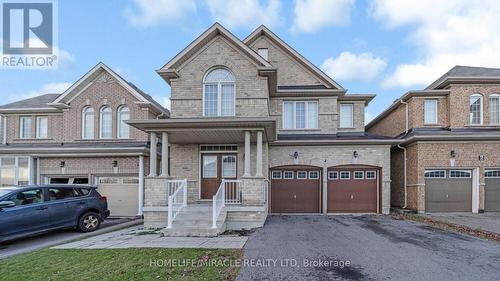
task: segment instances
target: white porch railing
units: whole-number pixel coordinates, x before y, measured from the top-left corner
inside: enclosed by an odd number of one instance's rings
[[[228,204],[241,204],[242,200],[241,184],[241,180],[223,180],[225,189],[225,203]]]
[[[167,182],[168,194],[168,219],[167,228],[172,228],[172,223],[175,218],[182,209],[184,207],[187,205],[187,179],[182,180],[170,180]]]
[[[212,224],[212,228],[216,228],[217,219],[219,216],[222,209],[225,205],[225,193],[226,189],[225,187],[226,183],[224,179],[223,179],[216,193],[213,197],[212,203],[213,207],[212,212],[212,218],[213,222]]]

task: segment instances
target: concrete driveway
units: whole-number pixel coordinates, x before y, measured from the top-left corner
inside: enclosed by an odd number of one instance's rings
[[[59,230],[46,233],[35,236],[11,241],[0,244],[0,259],[12,256],[30,252],[41,249],[84,238],[101,234],[137,224],[142,223],[142,220],[122,219],[108,219],[103,222],[99,230],[89,233],[82,233],[75,230]]]
[[[417,222],[394,219],[389,216],[270,216],[265,226],[251,235],[245,247],[244,260],[240,275],[237,280],[451,280],[497,280],[500,273],[500,244],[464,235],[439,230]]]
[[[456,224],[468,227],[475,229],[480,229],[486,231],[492,232],[500,235],[500,212],[488,212],[486,213],[477,214],[471,213],[429,213],[424,215],[428,217],[437,220]]]

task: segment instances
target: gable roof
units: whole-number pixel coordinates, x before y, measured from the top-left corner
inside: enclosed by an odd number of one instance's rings
[[[334,88],[343,90],[344,88],[303,56],[285,42],[265,26],[261,25],[243,40],[246,45],[250,45],[258,38],[262,35],[266,35],[271,41],[277,45],[293,57],[307,69],[317,76],[320,80],[324,82],[331,87]]]
[[[463,66],[457,65],[451,69],[442,76],[425,88],[426,90],[437,89],[441,89],[447,86],[451,82],[462,82],[484,81],[486,82],[494,80],[500,80],[500,69],[498,68],[477,67],[467,66]]]
[[[171,75],[175,75],[175,69],[189,58],[204,45],[217,36],[220,35],[236,46],[259,66],[262,67],[271,69],[272,65],[260,56],[252,49],[226,29],[220,24],[216,22],[208,29],[199,36],[167,63],[158,70],[157,71],[168,83]]]
[[[66,107],[68,102],[80,94],[94,79],[98,77],[101,73],[106,72],[119,82],[118,83],[134,96],[142,103],[149,104],[154,108],[160,112],[168,116],[170,115],[169,111],[162,106],[157,102],[150,96],[141,90],[132,83],[127,81],[102,62],[100,62],[90,70],[65,91],[49,104],[57,108]]]
[[[0,112],[4,112],[20,110],[54,110],[54,108],[50,107],[48,104],[54,101],[60,94],[43,94],[38,96],[30,98],[17,101],[7,104],[0,106]]]

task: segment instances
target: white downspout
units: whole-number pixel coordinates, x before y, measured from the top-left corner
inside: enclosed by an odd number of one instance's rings
[[[404,206],[401,208],[406,209],[407,207],[407,151],[405,147],[403,147],[399,144],[398,143],[397,147],[403,150],[404,162],[404,168],[403,166],[404,174]],[[405,119],[406,126],[405,133],[403,137],[407,135],[409,130],[409,114],[408,103],[403,101],[404,100],[400,99],[400,102],[405,105]]]

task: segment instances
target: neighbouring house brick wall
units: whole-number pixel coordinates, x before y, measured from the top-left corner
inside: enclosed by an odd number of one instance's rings
[[[391,151],[391,206],[400,208],[404,206],[404,153],[402,149],[395,147],[393,147]]]
[[[496,85],[450,85],[450,128],[458,128],[470,126],[469,113],[469,100],[471,95],[477,93],[481,94],[483,97],[483,122],[484,126],[490,126],[489,108],[489,97],[493,94],[500,94],[500,86]]]
[[[270,146],[269,151],[269,167],[298,164],[299,165],[311,165],[323,168],[323,187],[325,188],[327,184],[327,168],[333,166],[349,164],[368,165],[378,166],[382,168],[382,213],[389,213],[390,205],[391,172],[390,161],[390,145],[386,145],[334,146],[293,146]],[[355,162],[352,156],[354,150],[358,151],[359,157]],[[299,157],[295,163],[291,156],[298,151]]]
[[[410,123],[410,128],[438,127],[449,127],[449,120],[448,107],[449,105],[448,100],[448,96],[443,97],[415,97],[411,98],[408,102],[410,105],[409,109]],[[426,99],[434,99],[438,101],[438,120],[437,124],[425,124],[424,115],[425,114],[424,105]]]
[[[389,136],[392,137],[396,136],[400,134],[406,130],[406,110],[404,104],[400,104],[396,109],[380,120],[368,129],[366,131],[373,134]]]
[[[269,63],[278,69],[278,85],[318,85],[322,83],[316,76],[305,68],[295,59],[288,54],[280,47],[275,44],[265,35],[262,35],[256,39],[250,47],[257,52],[259,48],[268,48],[268,59]]]
[[[203,77],[210,69],[216,66],[224,66],[231,70],[235,76],[236,94],[236,117],[269,117],[268,100],[268,93],[267,78],[258,76],[258,70],[257,65],[237,49],[238,48],[219,35],[203,47],[199,52],[178,68],[179,78],[171,80],[171,99],[172,105],[171,118],[194,118],[203,116]]]

